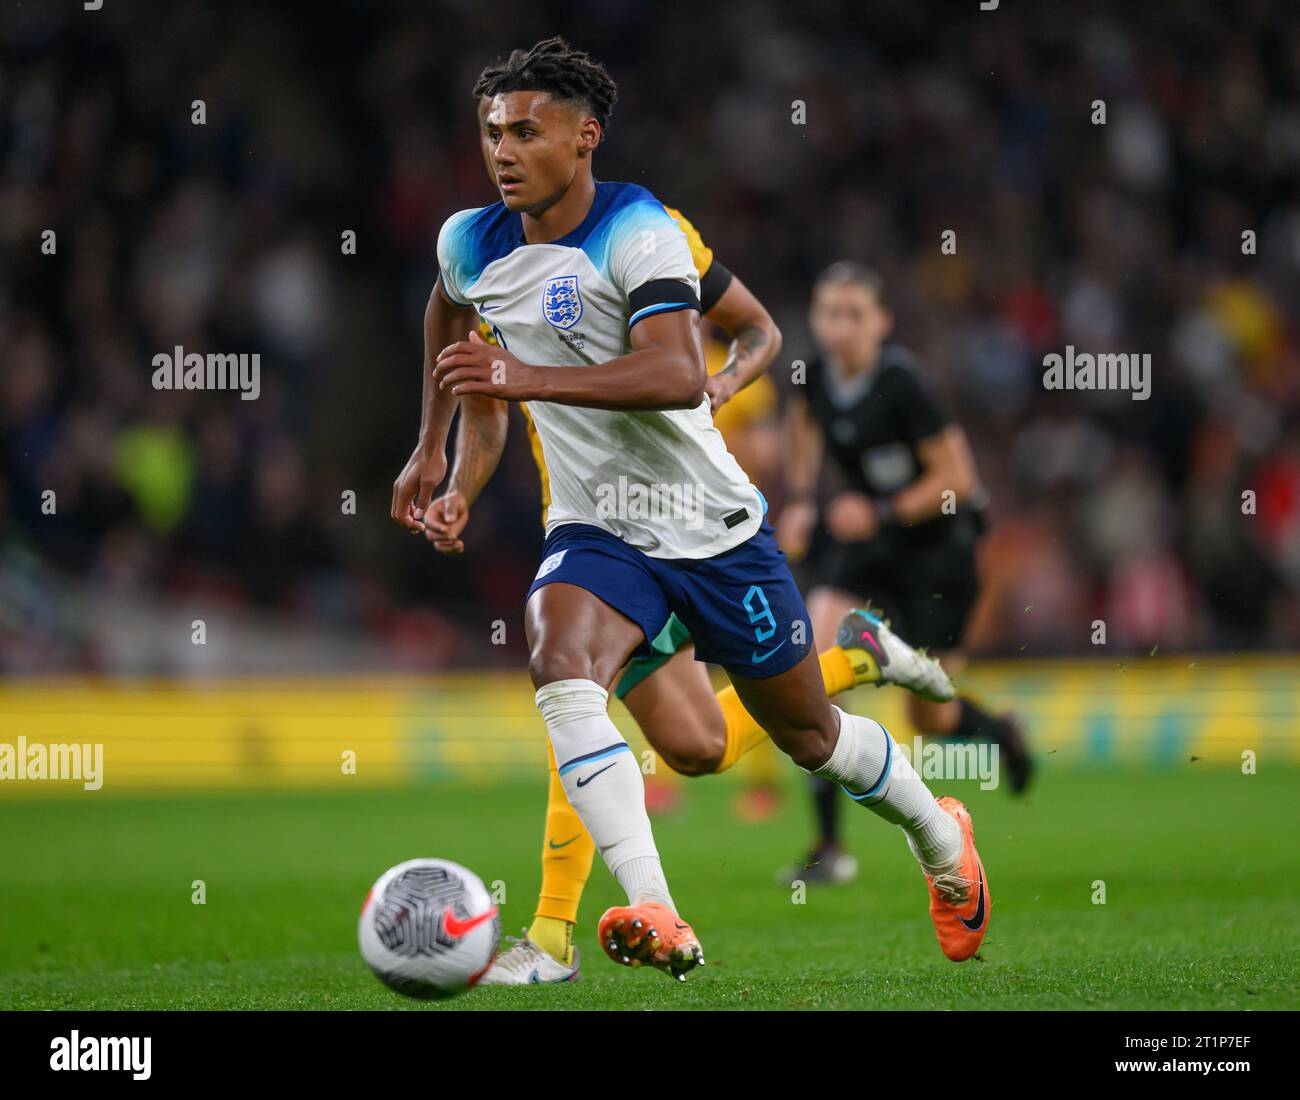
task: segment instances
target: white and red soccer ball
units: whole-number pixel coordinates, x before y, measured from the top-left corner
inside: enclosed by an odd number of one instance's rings
[[[363,906],[357,928],[361,954],[381,981],[401,994],[424,999],[449,997],[470,987],[485,973],[492,961],[500,935],[498,910],[482,880],[469,869],[446,859],[423,858],[406,861],[386,871],[373,886]]]

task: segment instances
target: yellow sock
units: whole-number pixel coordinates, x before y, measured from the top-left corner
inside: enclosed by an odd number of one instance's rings
[[[723,714],[726,728],[726,748],[716,771],[721,772],[731,767],[746,753],[767,738],[767,734],[745,710],[734,688],[729,686],[716,694]],[[819,661],[827,694],[833,696],[853,688],[858,682],[850,658],[838,645],[819,654]]]
[[[573,940],[575,923],[557,918],[546,917],[537,915],[528,930],[528,937],[557,961],[567,965],[572,965],[573,957]]]
[[[549,775],[546,828],[542,853],[542,883],[535,919],[528,931],[529,938],[563,964],[571,964],[573,957],[573,931],[577,918],[579,903],[593,863],[595,847],[580,818],[569,803],[559,776],[553,752],[548,747]]]
[[[785,773],[784,757],[769,740],[760,742],[745,756],[746,782],[753,787],[774,787],[779,784]]]
[[[767,734],[752,718],[742,704],[734,687],[729,685],[717,693],[717,699],[724,718],[726,731],[726,743],[723,755],[716,769],[719,774],[735,765],[744,754],[767,738]]]
[[[847,654],[840,646],[836,645],[819,654],[819,661],[827,696],[833,697],[851,689],[861,682]],[[873,661],[871,666],[874,674],[870,677],[870,683],[879,678],[879,670]]]

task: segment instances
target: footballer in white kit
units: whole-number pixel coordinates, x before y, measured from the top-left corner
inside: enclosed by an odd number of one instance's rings
[[[492,100],[482,122],[501,202],[452,215],[438,236],[439,276],[425,318],[426,368],[420,441],[394,487],[392,518],[416,534],[446,466],[445,445],[456,398],[470,406],[488,399],[526,402],[541,440],[552,491],[542,563],[529,591],[525,616],[532,678],[567,797],[629,901],[604,913],[597,930],[601,946],[616,963],[653,966],[680,978],[704,960],[700,942],[672,899],[645,809],[641,767],[608,714],[608,689],[631,656],[645,655],[673,612],[695,639],[695,656],[725,668],[745,708],[797,765],[841,784],[853,800],[901,828],[930,885],[932,919],[944,952],[955,961],[975,954],[988,923],[987,887],[965,807],[952,798],[937,802],[879,723],[835,708],[826,697],[804,604],[764,514],[766,505],[727,450],[709,415],[699,325],[699,280],[683,233],[649,192],[637,185],[597,182],[591,166],[618,92],[603,66],[554,37],[485,70],[473,94]],[[473,309],[493,328],[498,347],[471,332]],[[469,335],[433,351],[456,331]]]

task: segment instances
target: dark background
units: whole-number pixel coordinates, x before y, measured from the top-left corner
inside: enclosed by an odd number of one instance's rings
[[[862,258],[886,272],[896,297],[899,330],[971,437],[996,524],[983,549],[986,595],[971,632],[977,650],[1011,655],[1091,652],[1092,620],[1105,618],[1112,650],[1273,649],[1300,645],[1300,25],[1293,2],[1041,3],[799,3],[150,3],[109,0],[95,13],[75,2],[0,1],[0,669],[10,672],[216,672],[319,668],[388,670],[520,664],[522,600],[540,549],[537,479],[517,417],[503,468],[474,510],[465,557],[443,559],[387,519],[392,481],[412,448],[418,419],[422,310],[435,274],[435,232],[449,213],[495,200],[479,156],[471,84],[487,61],[558,31],[605,63],[621,90],[596,175],[642,183],[692,219],[715,251],[772,309],[787,337],[773,377],[787,385],[792,361],[811,356],[805,321],[810,280],[832,259]],[[1152,354],[1152,398],[1044,391],[1042,356],[1065,348]],[[180,344],[189,352],[260,352],[263,394],[153,391],[151,357]],[[191,619],[226,623],[225,645],[188,646]],[[957,230],[957,255],[940,255],[943,230]],[[340,254],[342,231],[357,232],[357,255]],[[509,645],[490,644],[496,619],[508,624]],[[57,491],[57,514],[41,514],[43,490]],[[57,232],[57,254],[40,253],[43,230]],[[1242,231],[1257,233],[1257,255],[1242,255]],[[357,515],[341,514],[341,493],[357,493]],[[196,98],[206,101],[207,125],[190,123]],[[1106,101],[1107,125],[1092,124],[1093,100]],[[1241,514],[1244,489],[1256,492],[1257,514]],[[791,124],[793,101],[806,103],[806,125]]]

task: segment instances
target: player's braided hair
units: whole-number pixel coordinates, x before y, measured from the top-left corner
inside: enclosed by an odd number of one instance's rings
[[[473,88],[475,98],[513,91],[545,91],[555,99],[581,101],[605,130],[617,96],[617,87],[605,68],[584,52],[573,48],[563,37],[556,36],[540,41],[528,50],[516,49],[504,61],[498,60],[483,70]]]

